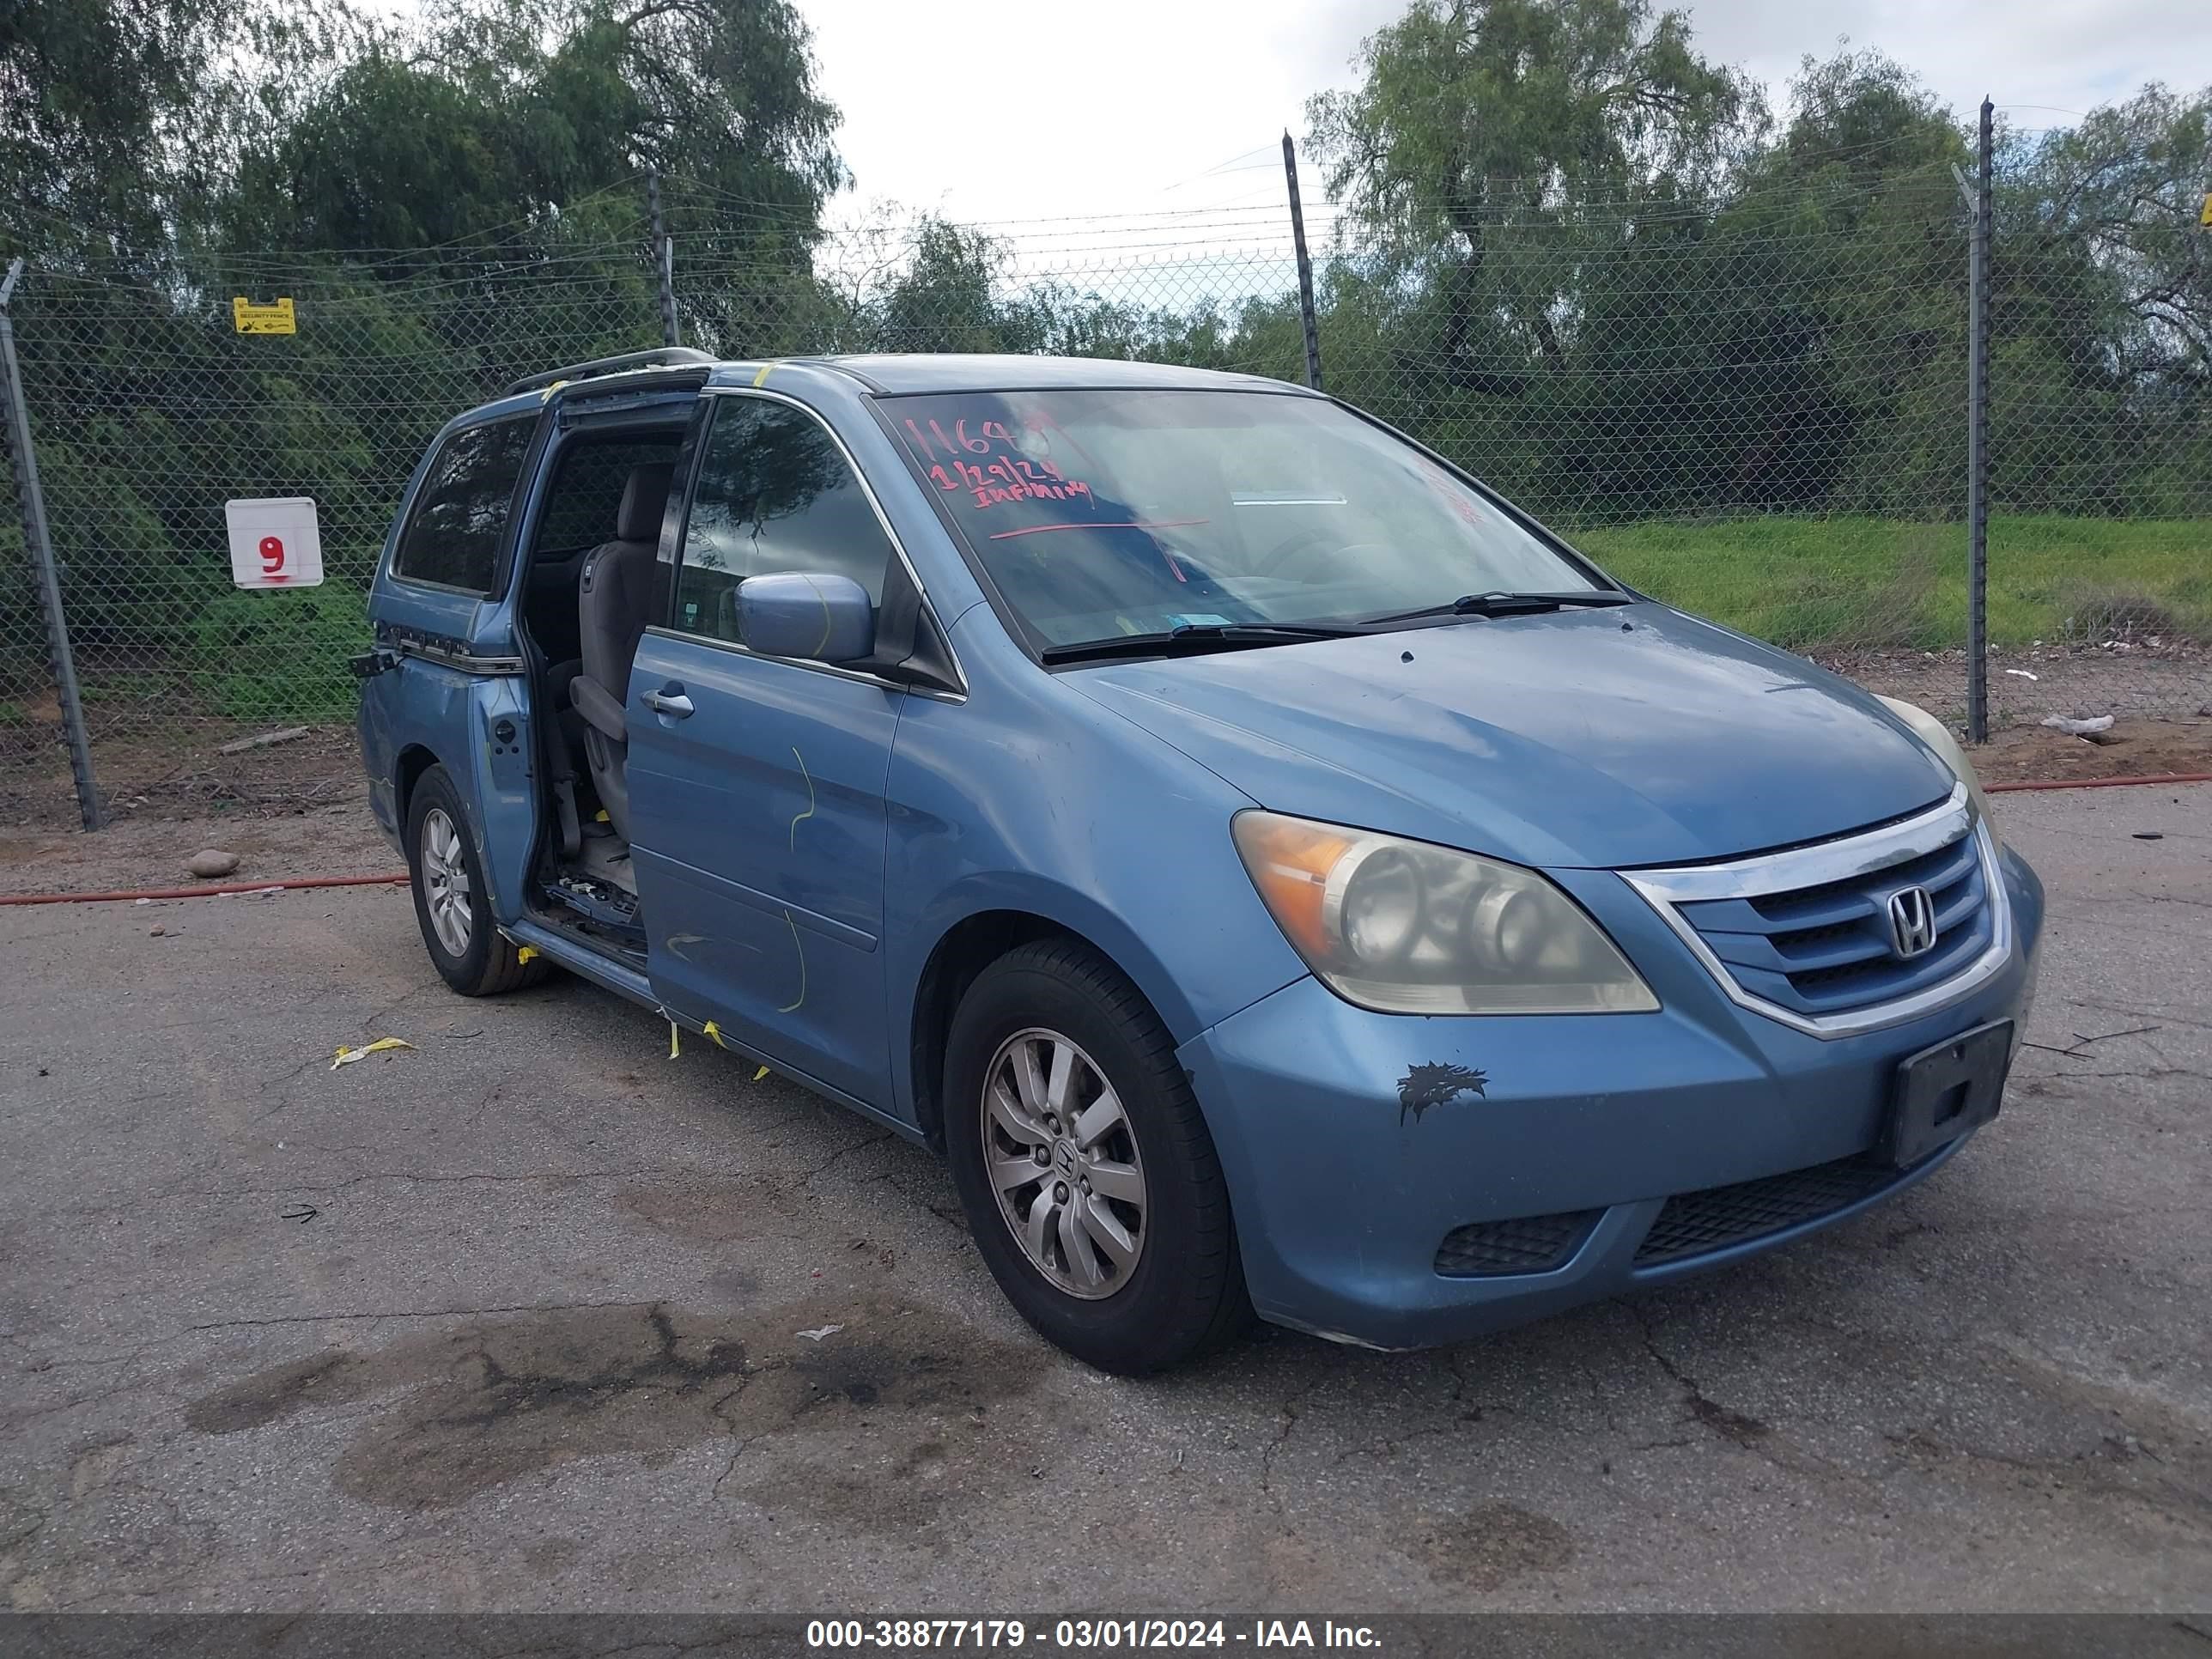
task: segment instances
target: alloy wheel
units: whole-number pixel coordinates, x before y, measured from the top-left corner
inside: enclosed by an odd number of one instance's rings
[[[1002,1042],[986,1072],[981,1111],[985,1171],[1003,1217],[1027,1258],[1055,1287],[1076,1297],[1094,1301],[1113,1295],[1127,1283],[1145,1246],[1147,1199],[1141,1156],[1120,1098],[1101,1069],[1082,1048],[1059,1032],[1029,1027]]]
[[[473,927],[472,893],[459,830],[451,817],[442,808],[434,806],[424,816],[422,827],[421,867],[426,908],[439,943],[456,959],[467,954]]]

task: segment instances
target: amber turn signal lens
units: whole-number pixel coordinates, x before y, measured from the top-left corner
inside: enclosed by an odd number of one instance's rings
[[[1331,872],[1353,844],[1351,837],[1328,826],[1260,813],[1241,815],[1233,825],[1240,854],[1271,913],[1294,944],[1310,957],[1327,955],[1329,941],[1322,915],[1327,883]]]

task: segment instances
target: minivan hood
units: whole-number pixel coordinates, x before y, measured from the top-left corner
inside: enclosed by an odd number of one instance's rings
[[[1577,610],[1070,671],[1064,680],[1198,761],[1267,808],[1440,842],[1534,866],[1613,867],[1705,860],[1820,839],[1910,813],[1943,799],[1954,785],[1947,767],[1873,697],[1808,661],[1652,603],[1613,609]]]

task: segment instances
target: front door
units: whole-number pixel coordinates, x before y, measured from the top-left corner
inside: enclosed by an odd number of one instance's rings
[[[703,398],[696,479],[683,520],[670,623],[647,629],[635,656],[625,707],[633,856],[655,992],[671,1010],[863,1102],[889,1107],[882,932],[886,827],[884,787],[903,692],[862,675],[754,654],[741,638],[734,587],[749,576],[793,570],[853,575],[879,604],[892,550],[867,496],[821,418],[795,404],[758,394]]]

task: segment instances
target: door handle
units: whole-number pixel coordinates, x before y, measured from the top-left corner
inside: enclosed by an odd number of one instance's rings
[[[678,684],[672,684],[665,691],[647,691],[642,694],[641,701],[657,714],[672,718],[687,718],[696,711],[694,704]]]

